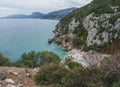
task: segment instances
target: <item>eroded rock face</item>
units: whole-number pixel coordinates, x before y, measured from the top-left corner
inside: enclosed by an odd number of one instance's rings
[[[84,67],[96,66],[99,67],[101,63],[101,62],[104,58],[110,56],[108,55],[102,54],[95,52],[91,51],[89,52],[85,52],[75,49],[74,49],[69,52],[68,53],[63,59],[62,58],[61,64],[65,65],[65,62],[70,59],[71,60],[76,62],[80,64]]]
[[[105,43],[110,42],[114,42],[112,41],[120,39],[120,19],[118,16],[117,20],[114,21],[114,24],[111,23],[110,20],[113,16],[117,16],[120,15],[120,12],[116,12],[115,10],[115,13],[106,13],[99,16],[96,16],[95,13],[92,13],[88,15],[84,18],[83,17],[82,23],[79,21],[75,21],[77,20],[73,17],[71,22],[68,24],[66,29],[68,29],[66,34],[65,32],[65,28],[61,26],[63,25],[60,22],[57,26],[55,32],[55,38],[57,39],[53,39],[57,42],[58,42],[63,45],[63,43],[61,43],[64,39],[65,38],[69,35],[71,34],[72,37],[73,33],[73,32],[76,28],[77,26],[78,28],[79,24],[82,24],[84,28],[88,31],[88,37],[87,35],[86,45],[89,46],[93,45],[95,44],[99,46],[99,45],[103,45]],[[64,37],[62,40],[63,35]]]
[[[68,26],[68,33],[71,34],[72,34],[75,29],[79,24],[79,21],[76,22],[76,19],[74,17],[73,19]]]
[[[113,16],[117,15],[120,13],[116,14],[115,13],[113,14],[104,14],[98,17],[96,17],[95,18],[94,13],[93,13],[89,15],[83,20],[83,25],[88,32],[87,40],[86,43],[88,46],[96,44],[99,45],[101,45],[109,41],[111,42],[116,39],[120,38],[119,34],[120,32],[120,21],[119,21],[120,19],[118,18],[115,23],[115,25],[111,24],[109,21],[109,19]]]

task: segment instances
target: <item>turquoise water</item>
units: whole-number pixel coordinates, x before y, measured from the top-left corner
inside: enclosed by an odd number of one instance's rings
[[[30,52],[32,50],[37,51],[41,51],[45,50],[52,51],[56,53],[57,53],[62,59],[66,52],[62,51],[62,50],[59,45],[58,47],[56,44],[48,44],[48,38],[52,38],[54,34],[53,33],[52,31],[55,29],[55,25],[59,22],[55,20],[50,20],[34,19],[1,19],[0,22],[0,52],[1,52],[5,55],[9,57],[13,61],[15,61],[19,59],[22,53],[23,54],[25,52]]]

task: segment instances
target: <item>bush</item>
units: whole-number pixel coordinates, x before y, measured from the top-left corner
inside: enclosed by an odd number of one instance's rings
[[[71,69],[77,68],[80,67],[78,68],[83,68],[82,65],[76,62],[69,60],[66,61],[67,66]]]
[[[73,40],[72,45],[73,43],[73,47],[78,48],[80,48],[82,44],[81,38],[77,37],[76,36]]]
[[[112,86],[113,87],[120,87],[120,81],[116,82],[114,82]]]
[[[79,69],[75,69],[75,70],[70,72],[66,75],[64,77],[62,80],[62,84],[64,84],[64,87],[88,87],[87,82],[87,80],[86,75],[82,74],[84,73],[84,69],[82,69],[82,70],[78,68]]]
[[[59,63],[60,61],[60,57],[56,54],[52,52],[46,51],[41,51],[43,52],[38,52],[37,55],[39,56],[40,54],[40,62],[42,63],[46,62],[50,62]]]
[[[60,59],[58,55],[52,52],[45,51],[39,52],[32,51],[28,53],[24,53],[21,57],[21,59],[16,62],[15,65],[19,67],[27,67],[32,68],[40,66],[42,63],[46,62],[53,63],[51,62],[58,63],[59,63]]]
[[[44,67],[35,75],[35,79],[34,79],[36,84],[40,85],[49,86],[57,84],[58,85],[62,87],[88,87],[87,84],[86,75],[84,75],[84,69],[81,69],[77,68],[79,69],[74,69],[74,71],[70,70],[68,70],[65,68],[58,65],[52,64],[54,65],[50,65],[46,67]]]
[[[36,84],[43,85],[48,85],[57,84],[61,84],[62,86],[61,81],[64,77],[65,76],[66,76],[68,72],[69,71],[64,68],[57,65],[52,64],[54,65],[49,65],[46,67],[44,67],[36,74],[35,79]]]
[[[120,14],[113,16],[109,18],[109,22],[114,25],[118,18],[120,18]]]
[[[120,59],[120,53],[117,54],[111,58],[106,58],[101,62],[101,66],[99,67],[92,67],[94,66],[87,68],[83,68],[79,67],[76,63],[69,60],[68,59],[67,63],[71,69],[67,69],[63,67],[53,63],[51,64],[49,63],[44,65],[47,65],[40,68],[42,69],[35,75],[35,80],[36,84],[40,85],[56,87],[58,86],[59,87],[119,87],[120,77],[120,65],[119,67]]]
[[[112,87],[113,84],[114,86],[118,84],[115,82],[119,82],[120,80],[120,65],[119,67],[120,61],[120,52],[119,52],[114,55],[114,56],[106,58],[103,60],[100,68],[101,70],[101,74],[103,82],[107,87]]]
[[[10,60],[5,56],[1,53],[0,54],[0,66],[11,66],[12,64]]]
[[[75,29],[73,33],[77,35],[78,36],[74,38],[73,41],[73,46],[76,47],[80,47],[80,45],[85,45],[86,43],[88,32],[83,26],[82,24],[78,24],[80,25]]]

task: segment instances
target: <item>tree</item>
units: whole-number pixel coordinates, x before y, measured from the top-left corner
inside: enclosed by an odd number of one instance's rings
[[[1,53],[0,54],[0,66],[11,66],[12,64],[10,60],[5,56]]]
[[[60,59],[58,55],[52,52],[46,51],[39,52],[31,51],[32,52],[24,53],[21,57],[21,59],[16,62],[15,65],[19,67],[27,67],[32,68],[40,66],[41,64],[46,62],[53,63],[51,62],[59,63]]]

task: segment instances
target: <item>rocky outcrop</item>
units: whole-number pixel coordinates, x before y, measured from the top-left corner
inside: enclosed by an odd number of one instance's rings
[[[109,55],[97,53],[98,52],[89,51],[91,52],[84,52],[80,50],[76,49],[72,49],[74,50],[69,51],[67,55],[62,59],[61,64],[64,65],[65,65],[66,61],[70,59],[71,60],[76,62],[80,64],[84,67],[96,66],[99,67],[101,63],[101,62],[105,57],[109,57]]]
[[[62,46],[68,48],[70,46],[72,51],[68,52],[68,53],[61,62],[63,65],[67,59],[70,59],[81,64],[85,67],[94,66],[99,66],[101,61],[103,60],[106,55],[102,54],[100,54],[104,52],[105,53],[111,54],[113,51],[107,52],[105,52],[105,51],[114,49],[114,52],[114,53],[119,50],[120,50],[120,47],[116,48],[117,44],[119,44],[120,38],[120,1],[118,0],[113,0],[115,1],[109,0],[93,0],[91,3],[81,8],[80,8],[61,19],[62,20],[58,23],[54,32],[55,33],[54,42],[61,44]],[[78,50],[72,50],[74,47],[79,48],[83,51],[78,52],[80,51]],[[73,47],[73,41],[77,43],[78,46],[75,46]],[[89,52],[91,50],[93,50],[98,51],[96,52]],[[84,52],[84,51],[88,51],[88,52]],[[101,53],[99,53],[97,52],[101,52]],[[78,39],[75,38],[77,37]],[[78,40],[80,41],[75,41]],[[111,46],[113,47],[110,47]],[[115,50],[114,48],[115,47]]]
[[[77,23],[75,18],[74,17],[73,19],[68,26],[68,32],[69,34],[73,34],[74,31],[77,26],[78,28],[79,22],[78,20]]]
[[[112,16],[119,15],[120,15],[119,11],[118,13],[108,14],[102,14],[102,15],[97,17],[93,15],[95,14],[93,13],[91,14],[86,17],[83,21],[83,25],[85,28],[86,30],[87,28],[88,34],[86,43],[88,46],[96,44],[99,45],[103,45],[105,43],[111,41],[109,42],[113,42],[113,40],[120,39],[120,35],[119,37],[120,31],[120,27],[117,26],[120,26],[119,19],[120,21],[120,18],[119,18],[115,21],[115,25],[111,24],[109,21],[109,20]]]
[[[82,23],[83,27],[88,31],[88,34],[86,42],[87,46],[90,46],[96,44],[99,46],[100,45],[102,45],[107,42],[112,42],[117,39],[120,39],[120,18],[119,18],[116,20],[114,25],[110,23],[110,18],[112,18],[114,16],[120,15],[119,11],[118,13],[108,14],[103,14],[97,17],[96,18],[95,13],[92,13],[85,17]],[[64,39],[74,38],[72,37],[76,35],[73,35],[73,32],[79,24],[79,21],[75,22],[75,18],[73,18],[73,19],[68,26],[68,33],[66,34],[63,33],[63,29],[64,30],[61,26],[61,24],[58,24],[55,31],[55,36],[54,41],[57,43],[61,43],[59,44],[65,45],[61,42],[64,41],[66,40]],[[71,45],[72,47],[72,44]]]
[[[58,23],[56,27],[56,30],[54,31],[55,36],[54,36],[53,41],[58,44],[61,44],[63,49],[65,49],[65,50],[71,50],[74,47],[72,46],[72,42],[75,37],[75,35],[73,34],[73,32],[75,29],[79,25],[79,21],[76,22],[76,19],[74,17],[73,20],[70,22],[70,24],[68,25],[69,28],[68,28],[68,33],[66,34],[66,33],[64,33],[64,31],[63,31],[64,29],[62,28],[61,23]],[[62,30],[63,29],[63,30]]]

